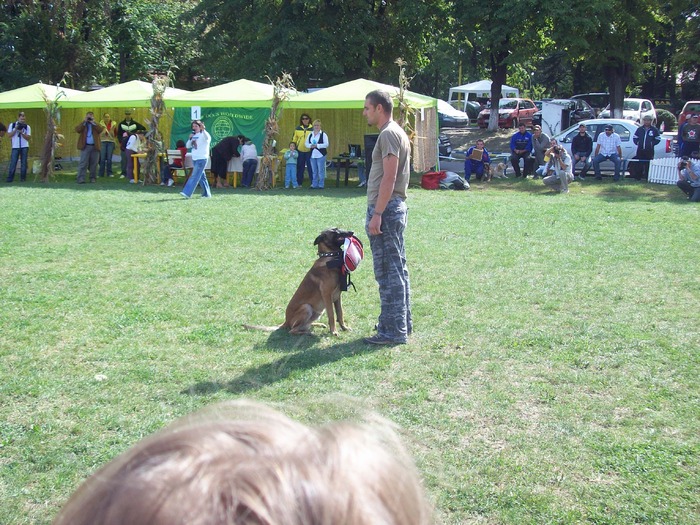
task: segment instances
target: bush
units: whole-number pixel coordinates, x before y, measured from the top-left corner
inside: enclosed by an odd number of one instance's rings
[[[657,109],[657,128],[661,128],[662,122],[664,126],[664,131],[674,131],[677,127],[677,120],[675,116],[670,112],[666,110],[662,109]]]

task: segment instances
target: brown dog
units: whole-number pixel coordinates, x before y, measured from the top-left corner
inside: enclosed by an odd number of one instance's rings
[[[332,335],[338,335],[335,322],[337,317],[338,324],[342,330],[349,330],[344,321],[341,300],[341,285],[343,278],[341,271],[342,264],[334,264],[343,256],[342,247],[346,238],[352,236],[353,232],[334,228],[325,230],[314,240],[314,245],[318,245],[318,258],[303,279],[287,306],[284,323],[279,327],[267,327],[243,325],[247,328],[271,331],[281,328],[287,329],[292,334],[309,334],[312,325],[325,310],[328,318],[328,325]]]

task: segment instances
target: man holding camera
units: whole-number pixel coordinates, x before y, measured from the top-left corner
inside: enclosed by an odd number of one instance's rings
[[[545,167],[544,176],[543,181],[545,185],[554,190],[563,193],[569,193],[568,184],[574,180],[572,169],[572,161],[566,149],[555,143],[544,155],[549,157],[549,160]]]
[[[77,133],[79,133],[77,148],[81,151],[76,182],[79,184],[85,184],[85,176],[88,169],[90,174],[90,182],[94,183],[96,180],[98,163],[100,159],[101,142],[100,135],[105,128],[95,122],[93,112],[87,112],[84,120],[75,128]]]
[[[18,120],[9,126],[7,135],[11,138],[11,156],[7,180],[8,183],[13,182],[18,160],[21,159],[21,166],[20,179],[23,183],[26,179],[27,171],[29,140],[31,136],[31,128],[26,122],[24,111],[18,114]]]
[[[688,197],[691,202],[700,202],[700,159],[696,158],[683,157],[683,160],[678,164],[679,180],[677,181],[677,185]]]

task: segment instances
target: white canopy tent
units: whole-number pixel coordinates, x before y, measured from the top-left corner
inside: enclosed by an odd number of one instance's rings
[[[453,102],[460,100],[460,95],[465,95],[462,98],[463,107],[461,109],[466,112],[466,100],[474,100],[478,98],[490,98],[492,81],[488,80],[479,81],[455,87],[449,89],[449,95],[448,102],[454,106]],[[505,98],[510,97],[519,97],[519,89],[503,85],[502,87],[501,96]]]

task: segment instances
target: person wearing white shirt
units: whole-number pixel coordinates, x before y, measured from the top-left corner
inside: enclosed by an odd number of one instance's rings
[[[326,161],[327,149],[329,146],[329,140],[327,135],[321,129],[321,121],[317,119],[313,123],[313,131],[307,136],[305,146],[311,150],[312,180],[311,189],[320,189],[324,188],[326,171]]]
[[[133,171],[134,167],[132,155],[140,152],[144,131],[138,129],[135,133],[131,134],[127,140],[124,152],[127,160],[126,167],[126,176],[130,183],[135,183]]]
[[[615,168],[614,175],[614,180],[619,182],[620,178],[622,151],[621,148],[621,140],[619,135],[613,131],[612,125],[605,125],[605,132],[598,135],[594,157],[592,162],[594,169],[596,180],[602,180],[602,176],[600,170],[600,163],[605,160],[611,160],[614,164]]]
[[[242,173],[242,180],[241,185],[247,188],[251,186],[257,169],[258,161],[257,150],[255,144],[249,139],[245,138],[243,146],[241,147]]]
[[[19,112],[17,121],[9,125],[7,133],[11,140],[11,156],[8,174],[6,181],[9,183],[13,182],[16,169],[17,162],[21,159],[20,181],[26,181],[28,156],[29,139],[31,136],[31,127],[26,122],[25,116],[24,112]]]
[[[197,186],[201,184],[202,190],[202,198],[211,198],[211,190],[205,172],[206,165],[209,158],[209,153],[211,141],[211,136],[206,132],[204,123],[200,120],[194,120],[192,123],[192,132],[186,144],[186,148],[191,149],[191,156],[193,164],[193,170],[185,185],[181,193],[186,199],[190,199]]]

